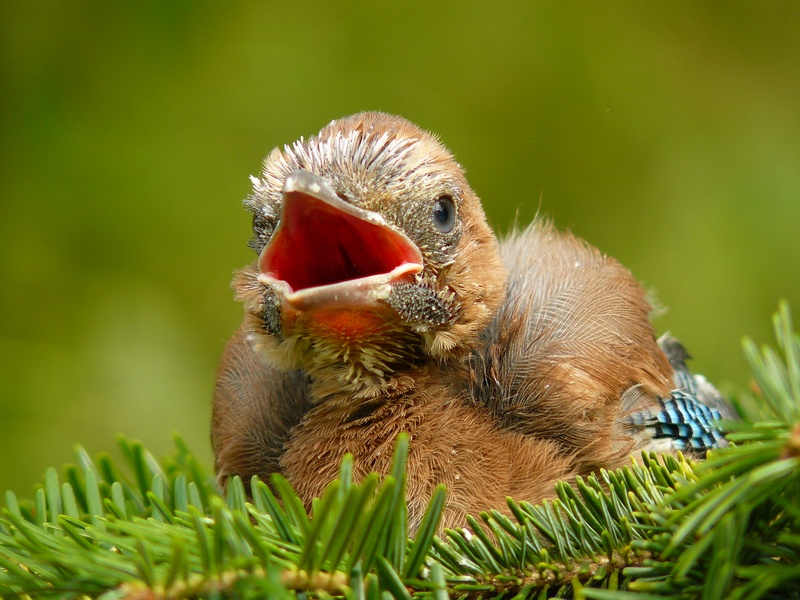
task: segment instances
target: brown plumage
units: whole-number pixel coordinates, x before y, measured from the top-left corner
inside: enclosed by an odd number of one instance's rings
[[[449,491],[443,526],[463,524],[465,514],[493,508],[504,510],[506,496],[535,501],[552,494],[553,483],[603,467],[617,467],[650,439],[630,415],[658,411],[675,386],[673,368],[656,340],[644,291],[623,266],[580,240],[540,220],[498,244],[460,166],[435,138],[400,117],[366,112],[331,123],[317,135],[270,154],[246,204],[255,216],[253,246],[260,258],[237,274],[233,285],[245,308],[244,325],[229,343],[219,367],[211,432],[220,482],[231,476],[284,474],[308,505],[336,475],[344,453],[353,453],[355,477],[388,470],[397,433],[408,432],[411,438],[408,468],[409,514],[412,527],[417,525],[434,486],[445,482]]]

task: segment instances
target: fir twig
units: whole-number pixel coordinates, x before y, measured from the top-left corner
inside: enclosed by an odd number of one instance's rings
[[[225,499],[216,487],[212,474],[197,462],[179,438],[175,455],[159,464],[139,443],[120,439],[124,461],[119,465],[103,454],[93,460],[83,449],[61,477],[51,468],[32,500],[21,500],[9,491],[0,519],[0,597],[71,598],[182,598],[332,596],[379,598],[385,591],[396,597],[499,597],[532,598],[556,595],[592,598],[700,597],[705,598],[800,597],[800,423],[800,337],[793,331],[788,306],[782,305],[774,321],[779,351],[744,343],[758,393],[739,399],[744,420],[729,424],[731,446],[711,454],[706,463],[691,463],[682,457],[643,455],[639,464],[577,480],[575,486],[558,485],[556,498],[536,505],[508,500],[508,515],[494,511],[470,517],[464,527],[435,536],[447,491],[436,489],[416,536],[407,538],[404,467],[409,440],[399,439],[392,473],[381,481],[376,474],[354,483],[351,459],[344,460],[339,477],[316,502],[310,515],[287,481],[276,475],[271,482],[231,480]]]

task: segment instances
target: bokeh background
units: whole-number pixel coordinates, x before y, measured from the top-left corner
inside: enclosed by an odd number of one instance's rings
[[[178,430],[209,464],[209,405],[216,359],[241,316],[228,287],[233,269],[248,262],[249,218],[239,203],[249,191],[248,179],[271,148],[314,133],[331,119],[369,108],[396,112],[440,134],[462,163],[498,231],[531,219],[538,210],[621,260],[670,308],[655,323],[683,339],[696,358],[693,366],[730,390],[749,384],[739,340],[747,333],[759,342],[771,341],[770,316],[782,297],[800,307],[800,2],[389,2],[52,2],[4,2],[0,22],[0,486],[28,495],[46,467],[70,461],[76,442],[93,452],[113,449],[116,432],[143,440],[158,456],[172,449],[171,433]]]

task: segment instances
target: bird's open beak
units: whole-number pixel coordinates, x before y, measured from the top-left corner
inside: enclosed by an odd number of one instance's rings
[[[297,170],[288,176],[282,190],[283,200],[279,224],[259,258],[259,281],[279,291],[285,304],[297,311],[324,309],[369,307],[388,297],[391,284],[409,277],[423,269],[421,251],[407,236],[390,226],[380,214],[356,207],[341,199],[323,178],[305,170]]]

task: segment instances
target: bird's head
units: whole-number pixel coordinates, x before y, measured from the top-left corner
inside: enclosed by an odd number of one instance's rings
[[[404,119],[380,113],[362,113],[333,122],[313,137],[273,151],[265,160],[260,178],[253,177],[254,193],[244,202],[253,215],[252,247],[259,255],[254,264],[238,273],[233,285],[246,308],[245,327],[256,350],[279,369],[307,369],[311,374],[333,368],[339,381],[375,390],[408,367],[431,360],[446,361],[463,356],[472,349],[502,300],[506,275],[499,258],[496,239],[487,224],[481,205],[451,154],[435,138]]]

